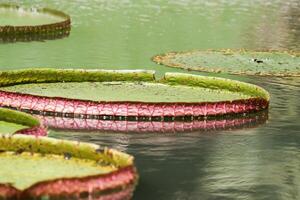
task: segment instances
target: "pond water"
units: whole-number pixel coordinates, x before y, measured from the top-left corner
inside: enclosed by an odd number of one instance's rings
[[[95,0],[85,1],[77,0],[71,1],[49,0],[24,0],[21,4],[55,8],[69,13],[74,21],[70,37],[60,40],[41,42],[0,44],[0,69],[15,69],[33,67],[129,69],[147,69],[156,70],[159,76],[168,71],[186,72],[182,70],[157,65],[151,62],[151,56],[170,51],[183,51],[195,49],[224,48],[247,48],[252,49],[263,48],[300,50],[300,2],[296,0],[255,0],[251,1],[235,0],[217,0],[213,1],[197,0]],[[218,74],[216,75],[257,84],[271,92],[271,102],[268,122],[255,128],[186,133],[154,134],[106,133],[69,131],[65,132],[52,130],[50,135],[57,138],[74,139],[110,146],[134,155],[140,175],[140,182],[134,195],[134,199],[275,199],[300,199],[300,192],[300,116],[300,78],[284,78],[233,76]],[[197,74],[214,75],[205,73],[188,72]]]

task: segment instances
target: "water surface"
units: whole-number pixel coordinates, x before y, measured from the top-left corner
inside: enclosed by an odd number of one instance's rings
[[[121,69],[155,69],[160,75],[167,71],[185,72],[182,70],[164,67],[152,63],[150,59],[154,55],[170,51],[183,51],[195,49],[222,48],[247,48],[252,49],[263,48],[300,50],[300,2],[296,0],[255,0],[251,1],[235,0],[217,0],[213,1],[195,0],[92,0],[88,1],[26,0],[22,4],[44,6],[62,10],[72,15],[73,25],[70,37],[65,39],[42,42],[0,44],[0,69],[11,69],[33,67],[58,67]],[[51,132],[52,136],[61,138],[74,139],[106,145],[134,154],[141,178],[133,199],[255,199],[300,199],[300,181],[300,134],[300,78],[265,78],[230,76],[218,74],[216,75],[258,84],[271,92],[271,103],[268,122],[256,128],[221,131],[174,134],[103,134],[99,133]]]

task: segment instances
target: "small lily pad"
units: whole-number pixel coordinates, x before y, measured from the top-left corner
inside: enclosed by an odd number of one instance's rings
[[[117,190],[136,184],[137,176],[134,165],[132,156],[117,151],[112,149],[100,148],[100,146],[87,143],[83,143],[59,140],[41,137],[37,138],[30,136],[14,135],[16,136],[2,136],[0,139],[0,197],[8,198],[39,198],[48,196],[72,196],[87,193],[89,194]]]
[[[156,63],[166,65],[166,66],[180,68],[190,70],[208,72],[222,72],[232,74],[238,74],[266,76],[300,76],[300,53],[285,51],[261,51],[239,50],[209,50],[205,51],[198,51],[171,53],[155,56],[153,59]]]
[[[0,108],[0,134],[9,134],[13,135],[14,134],[22,134],[39,136],[43,136],[47,135],[47,131],[43,126],[38,119],[28,114],[21,112],[3,108]]]
[[[18,40],[24,41],[37,40],[52,39],[64,37],[69,35],[71,27],[71,23],[70,16],[60,11],[55,10],[46,8],[29,8],[11,4],[0,4],[0,41],[9,42],[20,41]]]
[[[105,116],[126,117],[178,117],[191,116],[195,117],[204,116],[212,116],[252,112],[267,109],[269,102],[269,94],[263,89],[257,86],[250,84],[221,78],[201,76],[179,73],[166,73],[162,79],[156,81],[154,71],[148,71],[134,70],[130,71],[122,70],[117,71],[111,70],[75,70],[43,69],[31,69],[27,70],[4,71],[0,73],[0,105],[19,109],[35,113],[48,115],[76,117],[84,118],[92,116],[99,119]]]

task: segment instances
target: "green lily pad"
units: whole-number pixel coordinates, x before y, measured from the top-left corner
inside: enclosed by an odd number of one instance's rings
[[[28,153],[16,154],[13,152],[9,152],[0,154],[1,171],[0,172],[0,183],[8,183],[12,185],[16,188],[20,190],[24,190],[28,188],[38,182],[65,177],[63,178],[77,177],[81,177],[100,174],[104,174],[109,173],[115,170],[115,167],[97,165],[94,161],[85,159],[79,159],[75,158],[68,160],[63,157],[64,156],[33,154]],[[40,173],[38,175],[34,172],[38,171]]]
[[[249,98],[252,96],[237,92],[233,92],[226,90],[221,90],[217,91],[212,89],[199,87],[193,87],[181,85],[172,85],[160,83],[142,82],[80,82],[82,83],[75,82],[73,83],[42,83],[18,85],[6,87],[2,87],[1,90],[21,93],[26,94],[38,95],[52,97],[61,97],[86,100],[101,101],[127,101],[150,102],[198,102],[199,100],[208,102],[232,100],[238,99]]]
[[[169,53],[162,55],[155,56],[153,59],[156,63],[165,65],[171,67],[181,68],[189,70],[208,72],[222,72],[232,74],[258,75],[263,76],[300,76],[300,54],[295,52],[281,51],[261,51],[239,50],[208,50],[206,51],[195,51],[187,52]]]
[[[69,35],[71,28],[71,21],[70,16],[60,11],[46,8],[29,8],[11,4],[0,4],[0,41],[5,42],[27,41],[36,40],[54,39],[59,38],[65,37]]]
[[[178,73],[166,73],[162,79],[157,80],[153,71],[133,70],[129,71],[125,70],[78,70],[34,69],[26,70],[4,71],[0,73],[0,105],[34,112],[49,113],[61,113],[70,116],[92,115],[96,116],[155,117],[171,117],[221,115],[232,113],[239,113],[262,110],[268,108],[269,95],[265,90],[257,86],[232,80],[213,77],[209,77]]]
[[[19,130],[26,128],[30,128],[27,126],[26,126],[19,124],[3,121],[0,121],[0,134],[4,134],[2,133],[8,134],[12,134],[18,131]]]
[[[36,118],[28,114],[21,112],[3,108],[0,108],[0,134],[14,134],[20,131],[27,130],[29,130],[34,127],[39,127],[41,126],[40,121]]]
[[[8,197],[12,198],[17,196],[32,197],[71,195],[89,192],[90,193],[123,188],[136,182],[137,177],[134,166],[132,156],[117,151],[112,149],[102,148],[98,145],[46,138],[41,137],[37,138],[30,136],[14,135],[16,136],[4,136],[0,138],[0,196]]]

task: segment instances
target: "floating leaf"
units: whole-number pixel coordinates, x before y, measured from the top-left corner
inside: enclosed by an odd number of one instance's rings
[[[169,53],[162,55],[155,56],[153,59],[156,63],[165,65],[171,67],[181,68],[191,70],[207,72],[222,72],[232,74],[258,75],[263,76],[300,76],[300,54],[295,52],[281,51],[260,51],[238,50],[208,50],[206,51],[195,51],[187,52]]]
[[[87,143],[83,143],[59,140],[41,137],[38,138],[30,136],[14,135],[16,136],[4,136],[0,138],[0,197],[16,199],[17,198],[23,199],[32,198],[52,197],[65,196],[72,197],[87,193],[91,196],[93,193],[106,192],[118,190],[134,185],[137,180],[137,176],[132,156],[122,153],[112,149],[100,148],[100,146]]]
[[[10,110],[11,109],[0,108],[0,134],[23,134],[28,135],[43,136],[47,135],[47,131],[43,126],[38,119],[28,114],[21,112]]]
[[[69,70],[47,69],[32,69],[26,70],[4,71],[0,73],[0,105],[19,109],[35,113],[49,115],[73,117],[102,119],[107,116],[122,117],[182,117],[186,116],[201,117],[252,112],[267,109],[269,102],[269,94],[263,89],[257,86],[237,81],[213,77],[209,77],[178,73],[168,73],[160,80],[155,80],[154,71],[143,71],[135,70],[129,71],[97,70]]]
[[[60,11],[55,10],[46,8],[27,8],[21,7],[17,5],[5,4],[0,4],[0,41],[6,42],[25,41],[38,40],[53,39],[65,37],[69,35],[71,27],[71,21],[70,16]]]

